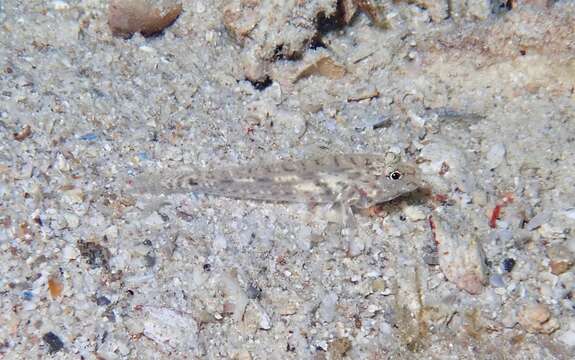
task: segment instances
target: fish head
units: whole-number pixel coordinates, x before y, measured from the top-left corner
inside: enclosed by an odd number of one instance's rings
[[[393,161],[387,161],[374,169],[375,173],[372,174],[370,185],[361,189],[362,193],[361,207],[369,207],[392,200],[398,197],[412,192],[426,185],[422,179],[421,172],[415,163],[404,161],[400,161],[398,158]]]

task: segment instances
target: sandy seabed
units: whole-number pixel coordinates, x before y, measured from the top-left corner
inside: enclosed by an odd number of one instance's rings
[[[115,37],[108,26],[107,2],[96,0],[60,1],[5,1],[0,5],[0,358],[9,359],[524,359],[569,359],[575,345],[575,30],[574,2],[513,1],[501,8],[492,1],[444,1],[385,2],[377,17],[352,1],[181,1],[183,11],[174,23],[156,36]],[[195,194],[138,194],[128,190],[138,174],[170,177],[183,169],[200,169],[349,153],[380,153],[391,151],[418,165],[430,189],[356,214],[357,234],[351,243],[343,240],[326,207],[238,200]]]

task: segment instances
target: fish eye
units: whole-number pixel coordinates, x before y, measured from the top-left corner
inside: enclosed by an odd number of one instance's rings
[[[396,170],[391,173],[390,172],[389,178],[393,180],[398,180],[402,178],[402,173]]]

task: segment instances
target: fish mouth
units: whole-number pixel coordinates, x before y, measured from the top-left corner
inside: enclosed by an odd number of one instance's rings
[[[416,182],[412,182],[408,185],[410,185],[410,189],[407,193],[413,195],[420,197],[419,196],[426,198],[432,194],[433,193],[432,186],[426,181],[421,179]]]
[[[423,187],[422,183],[418,181],[413,181],[408,183],[407,183],[405,187],[404,188],[403,194],[398,194],[398,196],[400,196],[404,194],[407,194],[412,193],[417,191]]]
[[[412,191],[419,190],[426,192],[431,191],[432,188],[430,183],[425,180],[419,178],[417,182],[412,182],[410,185],[414,187]]]

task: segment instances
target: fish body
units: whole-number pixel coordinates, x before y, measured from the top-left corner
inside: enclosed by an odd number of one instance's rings
[[[165,193],[190,192],[241,199],[281,202],[316,203],[340,203],[349,207],[364,208],[388,201],[417,189],[422,183],[419,171],[415,165],[400,160],[399,156],[392,153],[384,154],[353,154],[335,155],[299,160],[286,160],[268,164],[259,164],[229,167],[210,171],[179,171],[172,173],[164,173],[153,176],[145,175],[142,182],[151,185],[142,187],[143,192]]]

